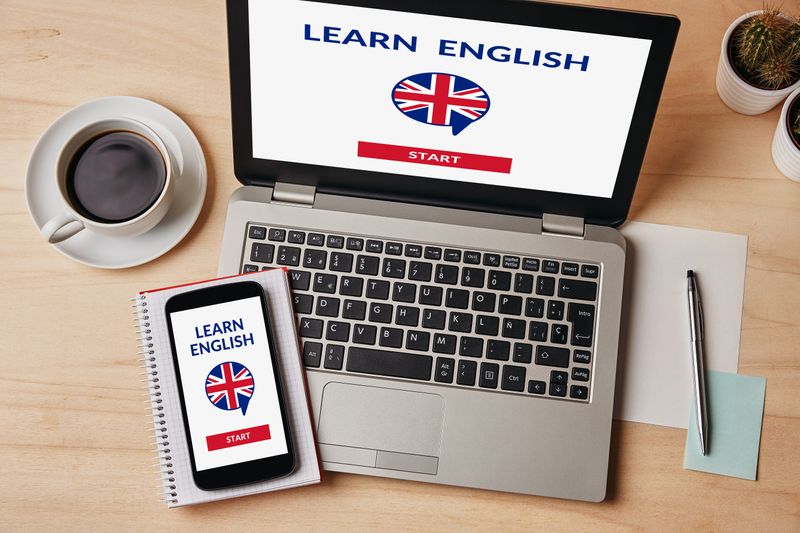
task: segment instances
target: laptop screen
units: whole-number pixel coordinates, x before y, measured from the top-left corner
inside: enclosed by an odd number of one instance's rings
[[[613,194],[651,46],[648,39],[294,0],[273,0],[249,2],[249,23],[252,137],[252,157],[258,159],[328,166],[396,175],[385,179],[403,180],[405,175],[605,198]]]

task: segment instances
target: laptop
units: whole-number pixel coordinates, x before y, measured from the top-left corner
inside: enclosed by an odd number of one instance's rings
[[[219,266],[221,276],[278,267],[288,268],[323,468],[327,470],[589,501],[603,501],[606,491],[626,246],[616,227],[625,221],[652,126],[679,25],[676,17],[565,5],[507,0],[423,0],[228,1],[228,15],[234,172],[242,185],[230,197]]]

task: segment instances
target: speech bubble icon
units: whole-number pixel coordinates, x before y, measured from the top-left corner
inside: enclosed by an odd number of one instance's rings
[[[254,392],[254,379],[249,369],[240,363],[231,361],[219,364],[212,369],[207,376],[205,384],[206,395],[211,403],[217,408],[228,411],[241,409],[242,415],[246,415],[247,408]]]
[[[490,106],[489,94],[478,84],[466,78],[457,75],[444,73],[421,73],[412,75],[398,82],[392,90],[392,100],[398,110],[411,119],[429,125],[450,127],[454,136],[487,114]]]

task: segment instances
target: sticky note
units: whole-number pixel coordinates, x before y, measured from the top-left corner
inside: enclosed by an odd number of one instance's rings
[[[700,450],[694,403],[692,403],[684,457],[684,468],[753,480],[756,478],[765,393],[766,378],[714,371],[707,371],[706,376],[709,423],[708,454],[703,456]]]

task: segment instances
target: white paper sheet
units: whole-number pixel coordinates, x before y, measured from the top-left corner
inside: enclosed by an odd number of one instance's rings
[[[615,418],[630,421],[682,428],[687,428],[693,388],[689,338],[688,308],[686,292],[686,270],[695,270],[701,295],[705,320],[705,339],[704,344],[706,368],[737,373],[747,247],[747,236],[644,223],[629,222],[621,230],[628,242],[625,289],[616,391]]]

